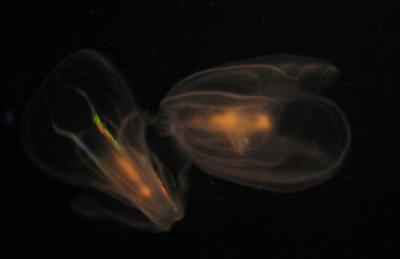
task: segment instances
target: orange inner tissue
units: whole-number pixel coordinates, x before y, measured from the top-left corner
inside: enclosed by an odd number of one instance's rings
[[[272,128],[272,122],[267,113],[253,110],[242,110],[231,108],[213,113],[207,116],[197,116],[189,121],[189,127],[207,131],[213,133],[224,135],[228,140],[236,152],[243,154],[250,143],[249,137],[258,134],[262,134],[269,133]]]
[[[113,135],[109,130],[100,115],[96,113],[95,109],[85,92],[77,89],[77,92],[86,99],[92,114],[92,120],[98,132],[109,144],[101,159],[76,135],[60,128],[57,124],[53,123],[54,130],[59,134],[68,138],[75,142],[76,145],[81,148],[96,166],[111,188],[106,188],[119,197],[140,209],[160,230],[168,230],[172,222],[182,217],[182,213],[181,204],[173,198],[170,192],[161,179],[159,173],[155,169],[149,157],[146,153],[142,153],[117,139]]]
[[[138,192],[141,197],[145,198],[149,198],[152,196],[152,192],[150,188],[145,182],[141,175],[140,169],[135,165],[129,157],[120,154],[114,153],[114,158],[117,164],[121,170],[123,174],[127,179],[127,181],[137,188],[139,192]]]

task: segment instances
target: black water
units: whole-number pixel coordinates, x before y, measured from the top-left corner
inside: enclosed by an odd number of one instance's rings
[[[2,207],[0,218],[2,240],[0,248],[17,254],[9,258],[72,258],[83,255],[95,258],[106,256],[113,258],[173,257],[180,258],[396,258],[399,220],[394,211],[398,207],[397,190],[398,157],[396,123],[398,117],[397,92],[400,76],[396,56],[400,47],[398,28],[399,3],[379,1],[292,1],[286,4],[278,1],[229,1],[139,1],[110,2],[106,5],[72,1],[50,3],[6,4],[0,9],[0,67],[2,138],[1,201]],[[169,233],[158,235],[144,233],[115,223],[85,219],[71,212],[68,204],[81,190],[61,183],[45,175],[30,162],[22,150],[19,139],[19,130],[21,114],[29,99],[50,70],[67,55],[82,48],[92,48],[111,58],[129,81],[132,91],[146,109],[156,112],[158,102],[174,83],[193,72],[235,60],[277,53],[285,53],[324,58],[336,64],[342,72],[343,82],[328,92],[329,97],[340,105],[348,117],[353,135],[351,151],[340,172],[333,179],[300,193],[280,194],[242,187],[210,177],[196,169],[192,169],[185,218],[176,224]]]

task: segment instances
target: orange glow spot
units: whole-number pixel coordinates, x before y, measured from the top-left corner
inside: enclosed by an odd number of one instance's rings
[[[148,198],[150,198],[152,196],[152,192],[149,187],[145,186],[141,186],[143,187],[140,187],[140,193],[143,197]]]
[[[272,125],[270,119],[268,115],[264,113],[256,113],[248,112],[233,110],[229,110],[224,112],[211,115],[209,119],[204,121],[206,125],[202,128],[206,127],[208,130],[217,132],[226,133],[232,133],[239,132],[242,134],[252,134],[265,131],[270,129]],[[198,122],[196,126],[201,126]],[[196,121],[200,121],[197,118]]]
[[[265,112],[257,110],[247,110],[231,108],[213,113],[208,116],[195,116],[188,121],[188,126],[199,129],[215,133],[222,134],[228,139],[234,149],[239,153],[243,153],[250,143],[250,136],[258,134],[267,134],[272,130],[273,124],[269,115]]]
[[[237,127],[240,120],[240,118],[238,118],[238,113],[234,111],[229,111],[224,113],[213,115],[209,120],[210,127],[211,126],[220,129],[231,129]]]
[[[269,117],[264,114],[259,114],[258,116],[257,114],[256,124],[256,128],[262,130],[266,130],[270,129],[272,125],[271,126],[271,121]]]
[[[137,168],[129,158],[123,155],[115,154],[115,158],[118,165],[120,167],[124,174],[126,176],[131,180],[136,183],[142,180],[140,176]]]

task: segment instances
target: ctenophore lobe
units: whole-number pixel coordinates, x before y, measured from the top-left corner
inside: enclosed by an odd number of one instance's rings
[[[167,168],[149,146],[146,138],[149,122],[131,96],[126,83],[116,69],[99,53],[89,50],[83,50],[73,54],[60,63],[43,82],[31,101],[25,113],[22,130],[22,140],[25,150],[32,160],[47,173],[65,182],[96,191],[94,197],[79,198],[72,207],[82,214],[92,217],[111,218],[136,228],[156,232],[169,230],[174,223],[183,217],[184,209],[184,195],[183,191],[185,184],[181,175],[181,163],[174,168]]]
[[[211,175],[240,184],[280,192],[299,191],[322,182],[333,176],[342,163],[350,144],[350,130],[344,114],[336,104],[322,96],[320,92],[336,83],[339,76],[337,68],[328,62],[320,59],[286,55],[273,55],[233,63],[196,73],[178,82],[161,102],[161,112],[171,134],[185,154],[201,169]]]

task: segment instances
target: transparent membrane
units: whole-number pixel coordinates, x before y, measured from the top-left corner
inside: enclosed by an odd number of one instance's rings
[[[158,117],[151,117],[141,110],[132,98],[125,82],[113,66],[99,53],[89,50],[83,50],[72,55],[59,64],[44,81],[30,103],[25,113],[22,128],[22,140],[24,148],[31,159],[48,173],[64,182],[94,190],[96,199],[86,196],[76,200],[72,206],[74,210],[91,217],[112,218],[136,228],[155,232],[168,231],[174,223],[183,217],[186,188],[186,172],[191,162],[210,175],[243,185],[280,192],[299,191],[323,182],[333,176],[342,163],[349,148],[351,135],[348,123],[340,108],[322,95],[323,90],[335,85],[339,77],[338,69],[328,62],[320,59],[286,55],[273,55],[231,63],[196,73],[178,82],[161,102]]]
[[[176,172],[170,172],[150,150],[146,141],[148,124],[148,120],[134,103],[124,81],[112,65],[98,53],[88,50],[83,50],[72,55],[58,65],[44,81],[30,103],[24,116],[22,135],[23,146],[30,157],[49,174],[71,184],[94,189],[102,193],[96,200],[86,197],[79,199],[73,204],[73,208],[88,216],[112,218],[141,229],[152,231],[166,231],[177,221],[183,217],[183,199],[185,182],[182,176],[182,167],[175,167]]]
[[[285,55],[273,55],[233,63],[196,73],[178,82],[161,102],[161,113],[167,128],[167,134],[173,136],[184,153],[200,168],[207,173],[239,184],[281,192],[299,191],[322,182],[333,176],[342,162],[350,144],[350,130],[344,114],[336,104],[320,95],[320,92],[336,83],[339,75],[337,68],[328,62],[313,58]]]

